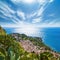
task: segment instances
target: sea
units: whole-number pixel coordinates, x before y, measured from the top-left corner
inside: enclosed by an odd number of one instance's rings
[[[41,37],[44,43],[48,46],[55,51],[60,52],[60,28],[58,27],[51,27],[53,28],[50,27],[48,28],[38,28],[39,30],[37,33],[39,34],[35,35]],[[8,34],[11,33],[13,33],[14,29],[15,28],[4,28]]]

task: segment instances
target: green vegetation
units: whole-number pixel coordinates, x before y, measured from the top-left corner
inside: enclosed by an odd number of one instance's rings
[[[1,25],[0,28],[0,35],[6,35],[6,31],[5,30],[1,28]]]
[[[52,57],[53,59],[53,54],[52,54],[48,52],[45,52],[40,54],[40,59],[43,60],[51,60]]]
[[[0,27],[0,60],[58,60],[59,57],[58,55],[58,58],[54,57],[52,53],[48,52],[44,52],[39,54],[37,54],[33,52],[28,52],[23,49],[19,41],[22,39],[23,40],[30,40],[34,45],[39,46],[40,46],[39,48],[39,50],[41,46],[42,47],[46,47],[46,51],[48,49],[49,50],[51,49],[44,44],[43,43],[41,38],[35,37],[29,37],[24,34],[16,34],[18,35],[16,39],[14,36],[6,34],[5,30]],[[15,36],[16,36],[16,35],[15,34]]]

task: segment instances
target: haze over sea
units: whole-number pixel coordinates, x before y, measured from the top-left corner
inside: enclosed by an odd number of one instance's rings
[[[30,36],[37,36],[42,38],[43,42],[54,50],[58,52],[60,52],[60,28],[39,28],[39,32],[38,30],[37,35],[34,35],[34,34]],[[13,33],[14,29],[15,28],[6,28],[4,29],[8,32],[6,33]]]

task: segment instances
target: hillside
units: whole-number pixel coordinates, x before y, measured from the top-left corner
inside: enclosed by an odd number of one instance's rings
[[[55,57],[57,58],[57,56],[60,56],[60,54],[59,54],[55,51],[51,49],[51,48],[44,44],[41,38],[39,37],[31,37],[24,34],[23,34],[14,33],[10,35],[15,38],[17,42],[18,40],[20,42],[22,47],[28,52],[33,52],[37,54],[40,54],[46,52],[52,53],[54,56]]]
[[[29,41],[34,45],[38,47],[38,49],[41,49],[41,46],[43,48],[44,46],[44,49],[48,50],[52,50],[47,46],[45,45],[40,37],[34,37],[28,36],[24,34],[12,33],[14,34],[11,34],[12,37],[16,39],[16,41],[20,41],[18,42],[24,41],[22,42],[27,41]]]
[[[0,25],[0,35],[6,35],[6,31],[3,29],[2,28]]]
[[[20,34],[16,33],[10,34],[8,35],[2,27],[0,27],[0,60],[58,60],[59,59],[60,60],[60,54],[58,54],[58,53],[51,50],[51,48],[50,48],[43,43],[41,38],[39,37],[33,37],[27,36],[24,34]]]

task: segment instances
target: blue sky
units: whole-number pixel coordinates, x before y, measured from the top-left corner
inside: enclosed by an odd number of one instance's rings
[[[0,25],[3,27],[13,28],[12,27],[16,28],[16,31],[21,30],[25,30],[23,29],[29,30],[30,30],[30,31],[35,29],[37,27],[60,27],[60,0],[0,0]]]

